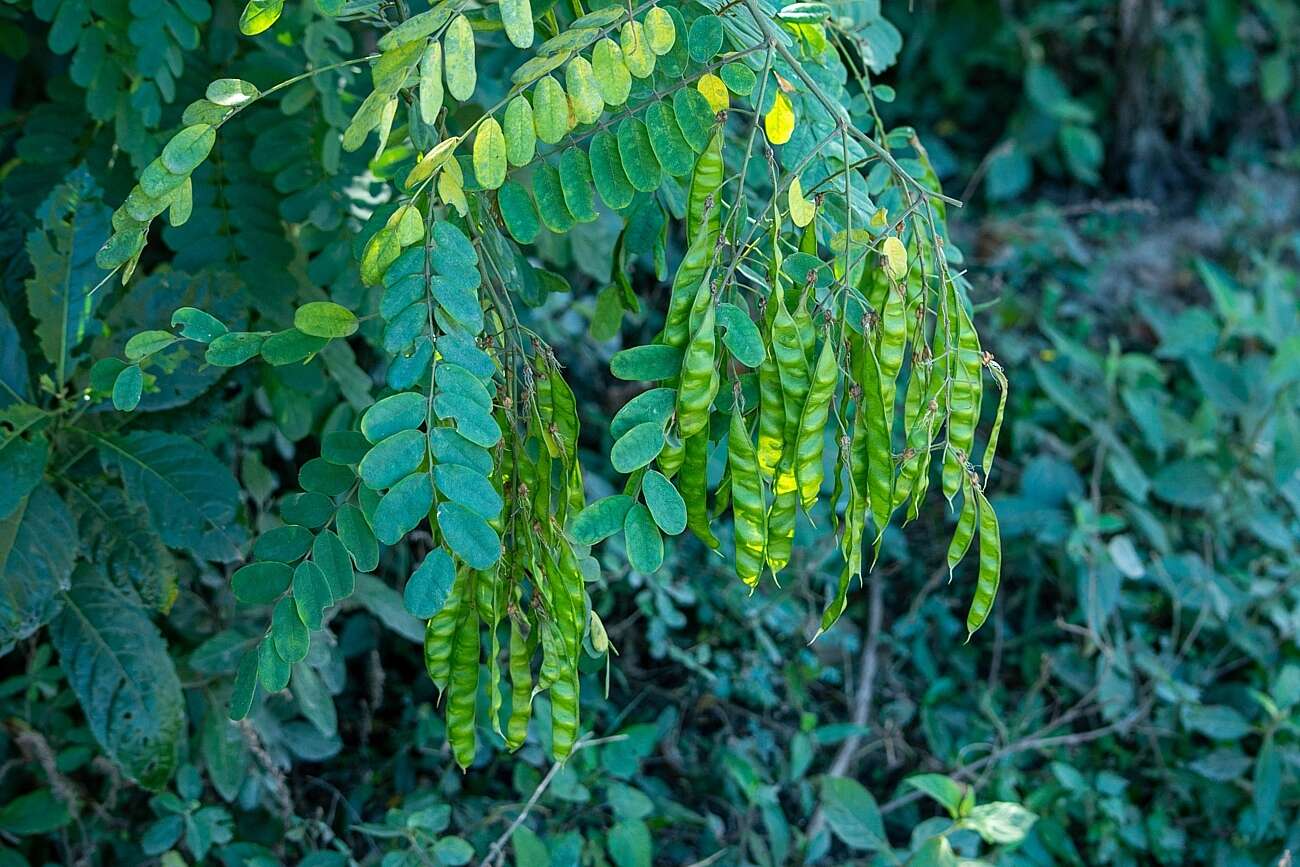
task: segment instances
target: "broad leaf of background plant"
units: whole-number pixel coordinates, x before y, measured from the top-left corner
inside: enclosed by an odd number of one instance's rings
[[[154,274],[132,283],[125,294],[103,316],[108,334],[94,342],[89,350],[92,357],[101,357],[119,352],[131,335],[146,329],[169,329],[173,311],[186,306],[201,308],[215,316],[233,330],[246,327],[247,307],[235,276],[212,270],[195,275],[174,271]],[[204,363],[202,347],[186,341],[180,341],[156,353],[151,361],[167,372],[155,382],[155,389],[145,392],[138,407],[139,411],[159,411],[185,405],[213,386],[225,369]]]
[[[0,303],[0,409],[19,400],[28,399],[28,369],[26,355],[23,351],[19,333],[7,308]]]
[[[100,484],[70,500],[77,519],[88,560],[101,567],[119,591],[144,607],[167,612],[177,593],[177,563],[152,525],[147,510],[127,500],[120,489]]]
[[[239,488],[231,472],[203,447],[183,435],[151,431],[138,431],[123,437],[95,437],[105,466],[120,471],[128,497],[146,507],[155,528],[169,547],[189,550],[200,558],[228,562],[239,558],[244,532],[234,524],[238,502]]]
[[[854,849],[889,851],[890,847],[884,831],[882,818],[875,799],[863,786],[851,779],[839,777],[828,777],[822,783],[822,806],[828,823],[834,834]]]
[[[40,486],[9,516],[0,522],[0,655],[7,653],[17,641],[28,637],[53,617],[60,608],[59,592],[68,588],[78,546],[75,525],[62,500],[48,487]]]
[[[41,225],[28,235],[27,249],[36,273],[26,283],[29,310],[37,322],[36,333],[45,356],[55,365],[55,379],[58,384],[65,382],[73,366],[73,352],[83,339],[96,331],[99,325],[92,318],[105,290],[94,291],[106,274],[94,264],[94,256],[110,232],[111,210],[100,202],[101,192],[85,168],[78,168],[71,173],[65,183],[55,188],[37,212]]]
[[[50,635],[69,681],[81,704],[93,733],[108,755],[143,786],[154,790],[162,788],[173,774],[179,760],[179,746],[186,729],[182,692],[164,640],[144,610],[117,591],[103,574],[87,564],[76,571],[71,591],[61,594],[65,608],[51,624]]]
[[[42,411],[28,404],[15,404],[0,411],[0,480],[0,518],[8,517],[18,506],[21,501],[42,479],[49,454],[49,442],[40,429],[46,416]]]

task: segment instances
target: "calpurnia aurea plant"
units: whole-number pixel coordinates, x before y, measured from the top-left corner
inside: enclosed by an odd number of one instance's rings
[[[1007,385],[1002,370],[981,348],[944,226],[947,200],[915,134],[882,129],[865,75],[840,55],[845,36],[828,6],[801,2],[776,10],[757,0],[573,7],[508,0],[484,6],[446,0],[413,14],[400,3],[320,3],[323,14],[382,27],[375,54],[311,70],[265,91],[235,77],[214,81],[117,212],[97,262],[129,279],[158,215],[183,224],[191,208],[190,177],[237,115],[305,78],[369,65],[372,87],[340,137],[346,151],[372,146],[392,196],[364,219],[357,267],[374,303],[359,311],[322,299],[298,307],[290,330],[236,332],[202,309],[177,309],[171,331],[143,332],[129,341],[111,392],[119,410],[135,408],[154,355],[178,341],[197,341],[212,366],[302,363],[378,316],[388,391],[360,415],[358,429],[329,432],[299,475],[302,492],[282,501],[282,525],[264,533],[230,582],[240,601],[271,608],[269,629],[237,667],[230,716],[244,718],[260,693],[284,689],[329,608],[353,592],[354,570],[375,571],[382,549],[427,526],[433,546],[404,584],[407,609],[427,623],[424,660],[445,697],[450,743],[462,767],[474,759],[480,671],[486,663],[490,723],[511,749],[523,743],[535,695],[549,692],[554,755],[565,758],[579,734],[579,657],[608,652],[608,640],[587,594],[591,546],[621,532],[631,568],[653,573],[664,561],[664,538],[690,531],[709,548],[732,550],[737,576],[751,587],[788,565],[799,511],[837,526],[844,566],[818,634],[841,616],[851,584],[873,565],[892,515],[916,519],[934,468],[948,502],[961,501],[947,562],[954,569],[978,537],[978,579],[967,622],[972,634],[985,621],[999,583],[998,521],[982,490],[996,449]],[[597,217],[601,206],[626,220],[607,294],[621,310],[641,311],[625,246],[639,214],[676,215],[685,241],[657,339],[612,356],[614,377],[649,385],[612,417],[610,463],[626,480],[622,492],[587,504],[580,461],[577,404],[554,352],[515,310],[519,283],[542,232],[562,234]],[[505,94],[478,93],[476,55],[508,40],[518,61]],[[978,468],[972,458],[986,372],[1000,388],[999,407]],[[252,0],[240,23],[249,36],[273,26],[284,4]],[[706,462],[713,448],[726,448],[723,477],[710,491]],[[723,542],[713,528],[730,505],[733,539]],[[870,133],[854,121],[874,117]]]

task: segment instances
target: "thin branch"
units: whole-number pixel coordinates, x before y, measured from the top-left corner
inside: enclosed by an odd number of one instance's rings
[[[956,207],[962,207],[961,201],[931,190],[903,169],[888,150],[848,121],[845,116],[844,108],[830,99],[802,67],[800,62],[776,35],[769,19],[755,0],[742,0],[771,45],[782,57],[791,69],[836,121],[849,135],[874,152],[887,164],[894,173],[915,188],[922,196],[940,200]]]
[[[1059,726],[1059,722],[1049,724],[1035,734],[995,751],[987,756],[953,771],[952,776],[969,780],[977,776],[983,769],[1008,757],[1023,752],[1076,746],[1100,739],[1113,733],[1126,731],[1145,717],[1153,707],[1153,701],[1149,699],[1125,717],[1113,723],[1088,731],[1048,737],[1039,734]],[[922,797],[923,793],[915,791],[885,803],[880,809],[882,814],[890,813]]]
[[[506,829],[490,846],[487,854],[480,863],[480,867],[490,867],[494,864],[504,864],[504,850],[513,835],[539,801],[554,779],[565,765],[565,761],[556,761],[536,787],[517,816]],[[570,757],[585,748],[625,740],[628,735],[618,735],[602,738],[591,739],[585,734],[575,742],[570,753]]]
[[[853,759],[864,739],[862,732],[870,719],[874,701],[875,682],[878,670],[878,654],[883,615],[882,584],[880,572],[871,572],[869,579],[869,607],[867,633],[861,657],[858,683],[854,698],[854,707],[851,720],[856,731],[843,741],[825,775],[832,777],[844,776],[851,766]],[[807,837],[810,840],[816,837],[824,827],[825,817],[820,804],[809,822]]]

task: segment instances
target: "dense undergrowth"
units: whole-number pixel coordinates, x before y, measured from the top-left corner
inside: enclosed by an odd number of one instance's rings
[[[63,4],[0,6],[0,36],[13,57],[4,125],[0,379],[17,394],[41,396],[74,368],[99,397],[97,421],[200,476],[203,521],[169,523],[161,538],[138,503],[156,495],[125,459],[84,462],[94,443],[58,440],[23,511],[46,524],[45,545],[0,522],[8,617],[22,576],[71,572],[72,591],[51,628],[25,631],[0,661],[0,863],[511,864],[1280,864],[1300,843],[1300,157],[1295,148],[1300,17],[1287,3],[1076,3],[927,6],[855,4],[855,26],[834,49],[869,78],[882,122],[915,124],[948,191],[969,200],[951,229],[983,340],[1012,381],[999,459],[987,490],[1002,530],[1002,591],[984,628],[965,644],[975,562],[949,570],[945,557],[956,519],[935,500],[910,527],[884,536],[879,561],[834,628],[809,644],[840,582],[840,544],[824,503],[809,511],[779,587],[765,580],[751,596],[729,562],[688,536],[667,540],[660,570],[635,570],[620,535],[596,548],[590,603],[615,654],[578,653],[583,720],[567,764],[554,763],[552,701],[540,694],[526,741],[513,755],[491,731],[488,690],[474,694],[477,741],[462,773],[422,651],[426,628],[403,606],[402,587],[433,539],[396,546],[329,616],[286,690],[259,697],[246,721],[228,721],[228,698],[239,659],[266,619],[234,604],[226,564],[273,526],[304,465],[378,393],[369,355],[336,341],[311,365],[212,368],[179,353],[159,366],[134,415],[114,414],[90,363],[117,355],[136,332],[167,327],[176,307],[204,308],[235,331],[254,322],[293,322],[296,285],[325,286],[334,302],[363,305],[354,222],[329,216],[334,205],[378,192],[363,154],[337,153],[343,172],[303,178],[310,122],[300,111],[248,111],[195,173],[191,223],[156,231],[132,283],[103,300],[104,324],[59,365],[37,292],[53,248],[85,267],[109,231],[112,212],[179,122],[180,110],[235,56],[239,10],[225,4]],[[609,376],[611,354],[655,338],[668,291],[654,276],[683,254],[682,238],[644,214],[633,291],[648,312],[622,313],[609,263],[631,239],[611,213],[536,243],[542,274],[524,323],[553,348],[576,397],[588,501],[619,491],[609,420],[640,388]],[[99,618],[126,643],[158,630],[171,662],[136,677],[176,681],[172,754],[134,753],[130,720],[104,724],[78,687],[77,626]],[[262,40],[249,57],[271,81],[368,49],[306,6],[285,9],[282,27],[307,39]],[[23,416],[0,399],[10,479],[20,480]],[[99,583],[130,598],[97,613]],[[711,484],[724,478],[726,447],[707,459]],[[326,110],[324,125],[341,135],[349,117]],[[983,439],[996,408],[986,394]],[[129,433],[142,413],[152,434]],[[548,294],[561,273],[573,289]]]

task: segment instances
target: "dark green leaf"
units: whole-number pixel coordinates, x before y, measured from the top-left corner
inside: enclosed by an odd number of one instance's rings
[[[306,657],[310,644],[310,636],[307,625],[303,621],[292,597],[283,597],[276,605],[272,613],[271,636],[276,651],[280,658],[291,664],[300,661]]]
[[[575,223],[574,215],[569,211],[564,198],[563,189],[558,170],[548,164],[543,163],[534,169],[533,180],[533,192],[542,222],[550,231],[560,234],[568,232]]]
[[[483,518],[458,503],[444,502],[438,506],[438,520],[439,528],[453,553],[473,569],[488,569],[499,559],[501,545],[496,533]]]
[[[337,338],[346,337],[356,332],[359,324],[356,315],[346,308],[332,302],[324,301],[316,301],[299,306],[294,315],[294,327],[305,334],[320,338]]]
[[[589,148],[589,163],[594,184],[602,199],[610,208],[621,209],[631,204],[636,192],[627,178],[618,149],[618,142],[613,134],[603,129],[592,138]]]
[[[316,538],[312,547],[312,560],[320,569],[330,593],[332,599],[336,603],[350,596],[354,589],[353,565],[346,547],[337,535],[329,531],[323,531]],[[339,521],[342,522],[343,510],[339,510]],[[375,544],[372,536],[369,544]]]
[[[232,591],[237,599],[248,604],[267,604],[276,600],[288,589],[293,576],[293,569],[283,562],[267,561],[248,564],[236,571],[231,578]]]
[[[278,692],[287,686],[291,675],[291,665],[280,657],[271,636],[267,635],[259,644],[258,653],[258,681],[264,690],[270,693]]]
[[[675,347],[656,344],[649,344],[619,351],[610,359],[610,373],[618,379],[632,381],[649,381],[673,378],[681,372],[682,351]]]
[[[264,334],[241,332],[231,332],[219,336],[213,339],[206,352],[205,359],[210,364],[221,367],[232,367],[237,366],[257,356],[265,339]]]
[[[427,409],[427,398],[417,392],[403,392],[382,399],[366,410],[361,421],[361,431],[371,443],[376,443],[400,431],[419,427],[425,420]]]
[[[603,498],[590,504],[574,517],[570,526],[570,535],[576,543],[587,545],[593,545],[623,529],[624,521],[634,502],[631,497],[621,494]]]
[[[78,550],[77,527],[63,502],[49,486],[42,485],[35,488],[9,516],[0,521],[0,578],[3,582],[3,590],[0,594],[0,656],[10,651],[16,642],[27,638],[57,614],[62,604],[59,592],[68,588]]]
[[[241,657],[238,665],[230,699],[229,718],[236,721],[246,718],[250,710],[256,692],[258,668],[258,655],[256,651],[248,651]]]
[[[205,124],[196,124],[187,127],[176,133],[164,148],[160,158],[163,165],[169,172],[178,175],[188,175],[206,159],[216,141],[216,133],[212,126]]]
[[[36,336],[46,357],[55,367],[56,384],[61,385],[71,373],[76,359],[74,352],[84,339],[98,333],[99,327],[93,317],[106,291],[95,291],[107,274],[95,263],[95,253],[109,236],[110,211],[99,202],[100,191],[87,171],[79,168],[53,190],[38,210],[39,225],[27,235],[26,248],[35,274],[26,281],[28,309],[36,320]]]
[[[695,159],[694,153],[684,137],[673,112],[666,102],[656,102],[646,110],[645,121],[651,144],[655,154],[664,171],[675,177],[685,177],[693,171]]]
[[[441,548],[435,548],[428,554],[408,580],[404,592],[403,602],[407,610],[416,617],[426,620],[437,614],[445,606],[455,578],[455,569],[450,556]]]
[[[621,473],[627,474],[646,466],[658,456],[666,444],[665,433],[662,425],[652,422],[645,422],[635,426],[615,442],[610,452],[610,459],[614,469]]]
[[[72,589],[63,595],[64,609],[51,625],[50,635],[69,683],[78,698],[95,739],[126,774],[148,789],[162,789],[177,767],[181,742],[186,734],[185,710],[180,683],[162,637],[142,609],[126,601],[102,574],[83,566],[74,577]]]
[[[662,564],[664,555],[663,539],[646,506],[640,503],[635,503],[625,516],[624,529],[628,560],[633,569],[643,574],[650,574],[658,570]]]
[[[179,325],[181,329],[181,335],[186,338],[204,343],[209,343],[228,332],[227,327],[218,319],[205,311],[191,307],[181,307],[174,312],[171,319],[171,324],[174,328]]]
[[[395,544],[427,517],[432,506],[433,490],[429,473],[417,472],[412,474],[392,487],[379,502],[374,513],[374,532],[379,541],[390,545]]]
[[[627,118],[618,126],[617,137],[620,157],[624,171],[633,187],[644,192],[654,192],[659,186],[662,179],[660,163],[655,154],[646,125],[636,118]]]
[[[562,192],[567,209],[581,223],[594,221],[597,217],[595,209],[593,183],[591,168],[586,153],[575,147],[570,147],[562,153],[560,161],[560,177]]]
[[[49,834],[69,824],[72,819],[66,805],[47,788],[41,788],[14,798],[0,808],[0,832],[18,836]]]
[[[723,340],[727,348],[738,361],[748,367],[755,368],[761,364],[766,354],[763,342],[758,327],[745,311],[733,304],[724,302],[717,306],[717,322],[724,330]]]
[[[260,353],[265,361],[274,366],[280,366],[305,362],[309,360],[327,344],[327,339],[306,334],[296,329],[289,329],[267,336],[263,341],[260,348]]]
[[[642,478],[642,495],[657,526],[664,532],[670,535],[677,535],[684,531],[687,521],[686,505],[683,498],[671,481],[656,470],[648,470]]]
[[[870,793],[854,780],[840,777],[827,777],[822,784],[822,807],[831,830],[846,844],[854,849],[880,851],[890,851],[877,803]]]
[[[348,467],[329,462],[322,458],[312,458],[300,468],[298,482],[304,491],[317,493],[330,497],[341,495],[350,489],[355,479],[354,474]]]
[[[138,431],[122,437],[96,437],[103,463],[119,473],[131,498],[145,506],[156,530],[170,547],[185,548],[200,557],[228,562],[239,558],[242,536],[235,523],[240,488],[228,469],[203,447],[179,434],[148,431]]]
[[[512,179],[506,181],[498,192],[498,205],[504,223],[511,236],[520,243],[525,244],[532,243],[540,229],[540,224],[537,212],[529,192],[519,183]]]
[[[178,339],[168,331],[148,330],[133,335],[127,342],[123,352],[129,361],[137,361],[174,344]]]
[[[692,59],[699,63],[708,63],[721,50],[724,36],[722,22],[720,18],[714,15],[705,15],[695,20],[691,25],[688,36],[688,50]]]
[[[377,542],[369,524],[361,511],[351,504],[345,504],[339,508],[336,519],[336,527],[340,541],[345,546],[358,570],[365,572],[373,571],[378,565],[379,551]]]
[[[499,517],[504,505],[500,495],[487,477],[474,469],[454,464],[439,464],[434,469],[434,478],[438,491],[445,497],[464,506],[484,518],[490,520]]]
[[[321,455],[326,460],[334,464],[350,466],[357,466],[370,448],[370,444],[361,432],[349,430],[331,431],[325,434],[322,441]]]
[[[310,531],[300,525],[284,525],[267,531],[257,538],[254,548],[254,556],[261,560],[268,560],[280,563],[292,563],[304,556],[311,545],[313,537]]]
[[[124,368],[115,379],[112,391],[112,401],[115,408],[120,411],[127,412],[134,410],[139,403],[142,395],[143,383],[143,374],[139,366],[133,364]]]
[[[426,453],[426,442],[424,432],[409,429],[398,432],[376,444],[365,456],[359,465],[359,474],[363,482],[372,489],[379,490],[387,489],[416,471],[424,461]]]

